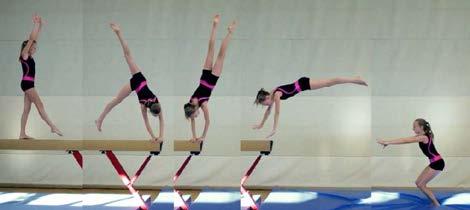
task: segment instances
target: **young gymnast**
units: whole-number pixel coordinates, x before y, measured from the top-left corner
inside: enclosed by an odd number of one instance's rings
[[[214,65],[213,63],[215,39],[215,34],[217,26],[220,20],[220,15],[216,15],[213,19],[212,27],[209,41],[208,52],[205,61],[199,85],[193,94],[190,98],[189,102],[184,105],[184,109],[185,117],[191,121],[191,126],[192,136],[191,141],[196,142],[201,142],[205,139],[210,123],[208,103],[212,90],[214,89],[223,69],[223,63],[226,51],[233,32],[235,30],[236,22],[234,21],[229,25],[227,34],[223,40],[216,60]],[[203,132],[201,136],[197,138],[195,127],[195,119],[199,114],[199,107],[204,113],[205,124]]]
[[[41,17],[35,14],[32,19],[34,24],[33,30],[29,36],[30,38],[22,43],[21,48],[19,59],[22,68],[23,74],[21,82],[21,88],[24,93],[24,107],[21,119],[21,125],[19,139],[34,139],[26,134],[26,126],[32,104],[35,105],[41,117],[51,129],[51,132],[60,136],[64,135],[57,127],[49,118],[41,99],[35,87],[35,61],[33,57],[36,51],[37,41],[39,34],[44,23]]]
[[[424,154],[429,159],[430,163],[420,174],[415,182],[416,186],[430,199],[435,206],[440,206],[438,201],[431,190],[431,189],[426,186],[428,182],[438,175],[445,168],[445,163],[443,159],[437,151],[434,145],[434,135],[431,129],[430,123],[423,119],[419,118],[413,122],[413,130],[416,135],[411,137],[389,140],[385,140],[381,139],[377,142],[385,147],[389,145],[399,144],[418,143],[421,150]]]
[[[267,107],[263,117],[261,123],[253,126],[253,129],[261,129],[269,116],[274,103],[275,109],[273,129],[269,135],[265,138],[271,138],[276,133],[278,125],[280,110],[281,100],[285,100],[289,98],[294,96],[299,93],[306,90],[314,90],[335,85],[349,83],[360,85],[367,86],[367,83],[359,77],[349,78],[337,78],[316,80],[305,77],[302,77],[293,83],[280,86],[269,92],[262,88],[262,89],[258,91],[255,101],[255,104],[260,104]]]
[[[95,122],[98,130],[100,133],[103,121],[107,115],[113,108],[124,100],[133,90],[137,94],[141,109],[142,116],[147,130],[152,140],[158,143],[163,142],[164,126],[164,122],[160,104],[158,99],[152,92],[147,85],[147,81],[146,79],[135,62],[128,47],[127,43],[124,39],[119,25],[115,23],[110,24],[112,30],[114,31],[118,38],[122,47],[126,61],[129,67],[130,72],[132,76],[129,82],[124,84],[116,96],[108,103],[99,117]],[[150,125],[148,118],[147,110],[149,110],[152,115],[159,118],[159,136],[156,137]]]

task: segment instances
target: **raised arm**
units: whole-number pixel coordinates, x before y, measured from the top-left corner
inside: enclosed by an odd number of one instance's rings
[[[33,29],[29,36],[28,41],[26,45],[23,49],[21,53],[21,57],[25,60],[29,57],[29,53],[30,49],[34,42],[35,41],[37,41],[40,31],[42,27],[43,21],[42,23],[42,18],[36,14],[32,18],[34,25]]]
[[[384,147],[389,145],[402,144],[414,143],[421,142],[427,142],[429,138],[423,135],[419,135],[417,136],[407,137],[403,138],[387,140],[383,140],[383,139],[377,141],[377,143],[378,143],[384,146]]]
[[[202,136],[197,139],[197,141],[204,141],[210,125],[210,121],[209,112],[207,105],[208,104],[206,104],[201,107],[201,108],[204,114],[205,124],[204,123],[204,128]]]
[[[148,119],[147,108],[143,105],[141,105],[141,109],[142,115],[145,125],[146,128],[151,138],[151,140],[155,140],[156,138],[153,132],[150,124]]]
[[[120,28],[118,24],[114,23],[111,23],[110,25],[112,29],[116,34],[119,40],[122,47],[125,58],[127,63],[129,67],[131,72],[134,73],[140,71],[138,67],[134,61],[127,43],[124,39]]]

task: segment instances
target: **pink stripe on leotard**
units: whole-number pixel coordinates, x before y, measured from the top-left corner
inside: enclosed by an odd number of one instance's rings
[[[297,80],[294,84],[295,85],[295,89],[289,92],[281,88],[277,88],[277,90],[279,90],[286,94],[292,94],[296,92],[301,92],[301,89],[299,84]]]
[[[436,155],[432,153],[430,147],[432,143],[432,138],[433,137],[429,138],[428,146],[428,150],[429,154],[430,154],[434,157],[430,158],[430,161],[431,163],[439,160],[442,159],[440,155]]]
[[[22,79],[22,80],[27,81],[34,81],[34,78],[29,76],[24,76]]]
[[[198,103],[202,100],[206,100],[210,98],[211,97],[200,97],[202,98],[195,97],[191,97],[190,99],[190,103],[192,99],[197,99]]]
[[[197,101],[205,100],[209,99],[209,97],[202,97],[197,99],[199,100]]]
[[[295,89],[299,92],[301,92],[301,90],[298,80],[293,84],[295,85]]]
[[[442,159],[443,158],[439,155],[435,156],[432,156],[434,157],[430,159],[431,164],[432,163]]]
[[[136,89],[136,91],[135,89],[136,93],[140,92],[141,89],[147,85],[147,82],[146,81],[142,81]]]
[[[27,69],[26,72],[23,77],[22,80],[30,81],[34,81],[34,78],[28,76],[30,68],[29,67],[28,63],[21,58],[20,57],[20,62],[25,64]],[[32,80],[29,79],[33,78],[32,79]]]
[[[200,84],[212,90],[212,88],[213,90],[215,86],[210,84],[204,80],[200,80]]]

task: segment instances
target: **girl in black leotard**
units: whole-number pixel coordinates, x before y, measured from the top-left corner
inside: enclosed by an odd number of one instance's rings
[[[281,100],[285,100],[303,91],[308,90],[313,90],[325,87],[329,87],[335,85],[349,83],[367,86],[367,83],[359,77],[351,78],[337,78],[321,80],[314,80],[306,77],[302,77],[293,83],[280,86],[269,92],[263,89],[259,90],[255,100],[255,104],[260,104],[267,107],[263,118],[260,124],[253,126],[253,129],[261,129],[266,121],[270,114],[273,103],[275,106],[275,112],[273,130],[266,138],[271,138],[276,132],[278,124],[278,120],[280,111],[280,106]]]
[[[440,205],[431,190],[425,185],[430,181],[442,171],[445,167],[445,163],[443,159],[437,151],[434,145],[434,135],[431,129],[430,123],[423,119],[419,118],[414,121],[413,126],[413,130],[416,135],[411,137],[397,139],[391,140],[378,140],[378,143],[384,146],[384,148],[389,145],[396,144],[419,143],[419,146],[424,155],[429,159],[430,163],[422,172],[419,176],[415,182],[417,186],[432,202],[436,206]]]
[[[220,19],[220,15],[216,15],[213,20],[213,24],[210,37],[208,53],[205,61],[204,66],[198,87],[188,101],[184,106],[185,117],[191,120],[191,126],[192,136],[191,141],[195,141],[199,142],[204,141],[210,124],[209,116],[208,101],[213,90],[222,71],[225,54],[227,48],[233,32],[235,30],[236,22],[234,21],[229,25],[227,34],[223,40],[215,64],[213,62],[215,39],[215,31]],[[199,114],[199,108],[201,108],[204,114],[205,123],[204,130],[201,136],[197,137],[195,129],[195,119]]]
[[[126,41],[123,39],[120,27],[116,23],[111,23],[110,25],[112,29],[117,35],[123,49],[125,57],[132,75],[130,82],[126,83],[121,89],[118,94],[113,100],[108,103],[103,111],[99,117],[95,122],[98,130],[101,131],[101,127],[104,119],[111,110],[123,100],[134,90],[137,94],[141,109],[143,119],[147,130],[152,140],[158,142],[163,142],[164,126],[163,113],[162,115],[160,104],[158,99],[148,87],[146,79],[135,62],[132,57]],[[152,115],[159,118],[159,137],[155,136],[153,131],[150,125],[148,118],[147,110],[149,110]]]
[[[34,139],[26,134],[26,124],[28,119],[32,104],[36,104],[35,105],[41,117],[47,124],[50,128],[52,133],[56,133],[57,135],[62,136],[62,133],[49,118],[44,106],[34,84],[35,76],[35,62],[33,57],[32,57],[36,50],[37,39],[43,24],[42,18],[37,15],[33,15],[33,19],[34,27],[30,35],[28,40],[22,42],[21,51],[19,59],[23,72],[23,74],[20,85],[24,93],[24,108],[23,113],[21,119],[21,128],[20,132],[19,139]]]

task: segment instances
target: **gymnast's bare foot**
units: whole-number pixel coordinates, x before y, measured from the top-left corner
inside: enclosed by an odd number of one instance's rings
[[[355,82],[354,83],[359,85],[368,86],[368,84],[361,78],[363,77],[358,76],[356,77],[355,78]]]
[[[213,25],[214,27],[217,26],[220,21],[220,14],[216,14],[213,19]]]
[[[95,120],[95,124],[96,126],[98,131],[101,132],[102,130],[101,126],[102,128],[102,120]]]
[[[63,134],[58,128],[54,126],[54,127],[51,128],[51,133],[54,133],[60,136],[63,136]]]
[[[22,140],[31,140],[35,138],[29,136],[25,134],[23,134],[19,136],[19,139]]]
[[[234,29],[235,30],[237,23],[235,20],[233,21],[232,22],[228,27],[228,31],[229,33],[233,33]]]

